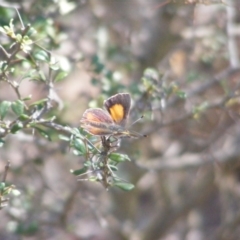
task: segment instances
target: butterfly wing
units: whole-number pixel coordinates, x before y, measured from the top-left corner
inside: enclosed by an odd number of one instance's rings
[[[119,93],[107,99],[104,103],[104,105],[106,109],[112,118],[115,123],[122,126],[125,126],[129,113],[131,105],[131,99],[130,94],[126,93]]]
[[[87,109],[83,114],[83,116],[81,120],[80,121],[81,127],[82,127],[88,132],[93,135],[108,135],[112,133],[112,131],[111,127],[114,123],[110,115],[102,109],[98,108],[95,108],[91,109]]]

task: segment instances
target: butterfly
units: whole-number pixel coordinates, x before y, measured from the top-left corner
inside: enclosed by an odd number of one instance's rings
[[[81,127],[85,129],[89,133],[93,135],[103,136],[126,137],[134,137],[136,138],[146,136],[136,132],[130,131],[125,128],[128,119],[131,106],[131,98],[129,93],[119,93],[112,96],[104,101],[104,106],[106,111],[100,108],[92,108],[88,109],[84,112],[81,120],[80,121]]]

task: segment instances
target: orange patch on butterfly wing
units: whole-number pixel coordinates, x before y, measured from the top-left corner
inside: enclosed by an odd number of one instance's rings
[[[124,109],[123,105],[119,104],[114,104],[116,105],[111,106],[109,109],[110,114],[112,118],[115,121],[113,122],[119,123],[123,120],[124,116]]]
[[[97,109],[89,109],[85,111],[81,120],[82,123],[88,123],[92,122],[99,123],[109,123],[109,124],[113,123],[112,119],[111,118],[108,113],[107,113],[103,110],[99,108],[95,108]]]

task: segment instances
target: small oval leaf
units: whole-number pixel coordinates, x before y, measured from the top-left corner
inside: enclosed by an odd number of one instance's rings
[[[34,56],[36,59],[41,61],[48,62],[50,61],[49,54],[45,51],[41,50],[37,52]]]
[[[23,124],[24,123],[20,122],[14,125],[13,126],[11,129],[11,133],[13,133],[13,134],[17,132],[18,131],[23,128]]]
[[[29,105],[32,106],[36,106],[36,105],[40,107],[44,107],[43,106],[48,100],[49,99],[46,98],[42,99],[31,104]]]
[[[0,146],[1,148],[4,144],[6,142],[2,139],[0,139]]]
[[[87,172],[88,170],[88,168],[84,166],[83,168],[76,170],[70,170],[71,173],[77,176],[81,175]]]
[[[8,101],[4,101],[0,103],[0,118],[2,121],[5,117],[12,103]]]
[[[30,117],[29,116],[25,114],[21,114],[19,117],[20,122],[21,121],[25,121],[30,119]]]
[[[55,78],[55,82],[61,81],[61,80],[65,78],[68,74],[67,72],[62,71],[58,73]]]
[[[132,190],[135,186],[133,184],[124,182],[116,181],[117,182],[113,182],[113,184],[111,185],[116,186],[123,190],[128,191]]]
[[[87,151],[86,150],[85,144],[84,143],[81,139],[77,138],[76,137],[73,141],[73,146],[79,153],[80,154],[86,154]]]
[[[50,134],[46,131],[40,128],[35,126],[34,128],[39,132],[42,136],[50,141],[51,141],[51,139]]]
[[[0,191],[4,190],[5,186],[6,188],[6,183],[4,182],[0,182]]]
[[[129,155],[116,153],[111,153],[109,156],[109,157],[112,161],[120,163],[119,162],[131,161],[131,159],[127,156]]]
[[[70,141],[70,138],[67,136],[60,134],[58,135],[59,139],[60,139],[64,141]]]
[[[11,104],[12,111],[18,116],[22,115],[24,112],[24,105],[23,101],[19,100],[16,101]]]

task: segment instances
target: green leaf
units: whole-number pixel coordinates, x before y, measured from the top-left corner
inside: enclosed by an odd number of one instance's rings
[[[176,93],[178,97],[182,99],[186,99],[187,98],[187,94],[183,91],[177,91]]]
[[[0,146],[1,148],[4,144],[6,142],[2,139],[0,139]]]
[[[113,165],[109,165],[109,168],[113,171],[117,171],[119,169],[117,167]]]
[[[22,223],[18,223],[18,224],[14,232],[15,232],[15,234],[21,235],[25,235],[29,236],[33,235],[39,230],[39,226],[37,222],[33,221],[34,222],[31,222],[27,225]]]
[[[23,43],[29,45],[33,44],[32,38],[31,40],[29,37],[30,36],[24,36],[23,39]]]
[[[24,56],[17,54],[16,53],[16,57],[17,59],[27,61],[27,58]]]
[[[13,133],[13,134],[20,130],[24,127],[22,122],[18,122],[17,124],[13,125],[11,129],[11,133]]]
[[[79,151],[75,149],[73,149],[73,154],[77,156],[83,156],[84,154],[79,153]]]
[[[119,187],[121,189],[125,191],[129,191],[133,189],[135,186],[133,184],[119,181],[115,181],[114,183],[113,181],[113,186]]]
[[[47,62],[51,61],[50,60],[49,54],[45,51],[41,50],[34,54],[35,59],[39,60],[40,61]]]
[[[159,77],[159,73],[156,69],[152,68],[148,68],[144,70],[143,76],[143,80],[145,83],[150,82],[152,82],[150,83],[152,84],[148,86],[154,85],[152,83],[154,81],[158,81]]]
[[[70,170],[71,173],[77,176],[81,175],[87,172],[88,170],[88,169],[85,165],[83,168],[76,170]]]
[[[85,163],[84,161],[84,166],[87,167],[91,167],[92,165],[91,161],[86,161]]]
[[[89,181],[94,182],[98,181],[98,178],[96,176],[92,176],[88,178]]]
[[[21,114],[19,117],[20,122],[21,121],[25,121],[30,119],[30,117],[29,116],[25,114]]]
[[[86,152],[86,147],[84,143],[81,139],[77,138],[76,138],[74,139],[73,140],[73,147],[78,151],[80,155],[82,155],[86,154],[87,150]]]
[[[37,30],[35,28],[31,27],[28,32],[28,35],[31,36],[36,34],[37,32]]]
[[[19,190],[15,189],[14,190],[13,188],[12,193],[14,196],[18,196],[22,194],[21,193]]]
[[[29,95],[29,96],[22,98],[22,101],[26,101],[31,100],[32,96],[33,95]]]
[[[46,131],[40,128],[35,126],[34,129],[36,129],[42,136],[50,141],[51,141],[51,139],[50,134]]]
[[[59,139],[60,139],[64,141],[70,141],[70,138],[67,136],[60,134],[58,135]]]
[[[81,133],[78,128],[72,128],[71,131],[72,134],[77,136],[81,135]]]
[[[0,26],[0,33],[2,33],[6,34],[5,29],[4,28]]]
[[[1,61],[0,64],[1,71],[4,71],[2,72],[6,71],[9,66],[6,61]]]
[[[40,107],[44,107],[43,106],[45,103],[46,102],[49,100],[47,98],[43,98],[45,99],[42,99],[31,104],[30,106],[35,106],[36,105]]]
[[[18,100],[16,101],[11,104],[11,107],[14,113],[18,116],[22,115],[24,112],[24,102],[20,100]]]
[[[30,78],[31,79],[35,79],[39,78],[39,76],[36,70],[34,69],[32,69],[28,71],[22,76],[22,79]]]
[[[14,185],[8,185],[10,186],[6,186],[3,190],[3,195],[7,195],[11,193],[12,193],[12,192],[15,187]]]
[[[16,34],[15,38],[16,36],[16,41],[20,43],[22,40],[22,35],[20,34]]]
[[[8,101],[4,101],[0,103],[0,118],[2,121],[5,117],[12,103]]]
[[[131,159],[127,156],[129,155],[116,153],[111,153],[109,156],[109,157],[112,161],[120,163],[119,162],[131,161]]]
[[[4,190],[5,186],[6,188],[6,183],[4,182],[0,182],[0,191]]]
[[[45,81],[46,81],[46,77],[43,71],[39,71],[38,74],[39,72],[40,80]]]
[[[56,75],[55,80],[55,82],[58,82],[65,78],[68,74],[68,72],[61,71]]]
[[[60,70],[58,69],[60,68],[59,65],[57,63],[53,63],[55,64],[50,64],[50,68],[54,71]]]

